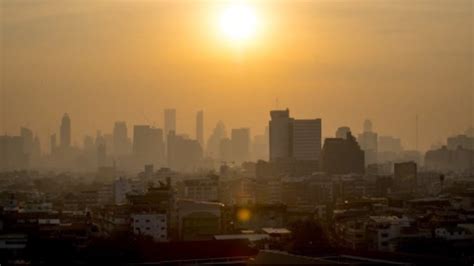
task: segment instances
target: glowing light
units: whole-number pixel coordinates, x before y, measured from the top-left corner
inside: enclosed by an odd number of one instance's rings
[[[259,25],[258,17],[255,9],[251,6],[247,5],[243,3],[235,3],[228,6],[223,10],[220,16],[219,23],[220,30],[223,35],[229,40],[234,43],[241,43],[250,39],[255,36]]]
[[[242,222],[247,222],[249,219],[250,221],[251,213],[248,209],[240,209],[239,211],[238,209],[237,216],[238,220]]]

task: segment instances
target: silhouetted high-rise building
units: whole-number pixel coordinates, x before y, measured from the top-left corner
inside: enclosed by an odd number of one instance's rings
[[[50,137],[50,153],[53,154],[57,148],[57,141],[56,134],[52,134]]]
[[[164,112],[164,132],[167,137],[170,131],[174,131],[176,134],[176,109],[165,109]]]
[[[406,191],[412,191],[412,192],[416,191],[417,181],[417,164],[411,161],[409,162],[394,163],[394,175],[393,182],[396,189]]]
[[[270,160],[273,161],[277,159],[286,159],[291,157],[291,131],[291,122],[292,120],[289,115],[289,109],[284,110],[275,110],[270,112],[271,118],[269,125],[269,139],[270,145],[269,149],[270,153]]]
[[[99,134],[98,135],[96,138],[96,147],[97,153],[96,151],[97,159],[97,166],[98,168],[105,167],[106,165],[106,150],[107,148],[106,141],[105,137]]]
[[[181,135],[176,135],[173,130],[169,132],[167,139],[168,163],[168,167],[174,170],[189,172],[195,171],[199,165],[202,159],[203,154],[201,145],[196,141],[198,140],[193,140]]]
[[[320,159],[321,147],[321,119],[293,119],[292,136],[292,154],[294,159],[302,161],[317,161]]]
[[[114,155],[119,155],[117,156],[125,155],[130,153],[130,141],[128,137],[128,131],[127,126],[125,122],[115,122],[113,132],[113,151]]]
[[[252,143],[252,153],[253,159],[254,161],[263,160],[268,161],[269,159],[269,128],[268,125],[265,129],[265,133],[261,135],[258,135],[254,136],[254,139]]]
[[[226,162],[230,162],[233,160],[232,147],[232,143],[231,139],[227,138],[223,138],[220,143],[219,150],[219,159],[222,161]]]
[[[382,152],[400,153],[403,149],[402,147],[400,138],[395,138],[391,136],[379,136],[378,138],[378,142],[377,149],[379,153]]]
[[[363,133],[359,134],[358,138],[358,142],[362,150],[364,150],[365,154],[365,162],[367,165],[377,163],[378,141],[378,137],[377,133],[373,132],[372,129],[372,122],[369,120],[365,120],[363,125],[364,131]]]
[[[234,162],[241,163],[247,161],[250,159],[250,144],[251,146],[250,139],[250,129],[248,128],[241,128],[237,129],[232,129],[231,135],[232,149],[232,158]]]
[[[196,140],[200,143],[201,147],[205,148],[204,147],[204,114],[202,110],[200,111],[198,111],[196,115]]]
[[[346,138],[347,139],[337,138],[326,138],[324,144],[322,151],[321,166],[321,170],[329,174],[342,174],[359,173],[361,174],[365,172],[364,157],[364,152],[350,132],[348,132]]]
[[[69,115],[66,113],[65,113],[62,119],[60,129],[60,147],[63,148],[67,148],[71,146],[71,121]]]
[[[33,144],[34,138],[33,132],[30,129],[23,127],[20,130],[20,134],[23,139],[23,152],[31,157],[32,152],[33,148]]]
[[[90,153],[94,151],[95,149],[94,140],[92,136],[87,135],[84,137],[83,144],[83,149],[86,153]]]
[[[0,171],[22,170],[28,167],[28,156],[25,154],[23,146],[23,138],[20,136],[9,136],[3,135],[5,136],[0,136]]]
[[[321,132],[322,128],[321,123],[321,119],[294,119],[289,116],[289,109],[270,111],[271,119],[269,123],[270,155],[270,160],[275,161],[279,159],[285,159],[311,161],[316,161],[320,159],[321,145]]]
[[[220,149],[220,143],[222,139],[227,137],[227,135],[224,123],[221,121],[219,121],[214,129],[207,142],[207,150],[206,148],[207,155],[217,159],[219,157]]]
[[[344,127],[339,127],[336,132],[335,136],[337,137],[335,138],[340,138],[345,139],[347,137],[347,133],[352,131],[350,129],[350,128],[346,126],[342,126]]]
[[[141,165],[150,164],[162,164],[164,161],[164,149],[163,130],[158,128],[152,128],[147,125],[138,125],[134,127],[133,142],[133,153],[135,157]]]

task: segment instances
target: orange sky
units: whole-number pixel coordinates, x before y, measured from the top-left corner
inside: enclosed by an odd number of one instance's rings
[[[219,11],[229,1],[109,1],[46,0],[40,1],[11,1],[0,2],[1,55],[0,130],[14,135],[23,124],[37,131],[44,143],[48,134],[57,132],[62,114],[68,111],[72,120],[74,141],[80,144],[85,133],[95,135],[96,128],[109,133],[115,120],[125,120],[130,125],[151,121],[162,127],[163,108],[178,108],[178,131],[194,135],[194,119],[196,110],[205,109],[206,137],[219,119],[228,127],[251,127],[253,135],[262,133],[277,98],[281,107],[289,107],[295,117],[319,117],[323,119],[323,132],[325,136],[333,135],[338,126],[349,125],[357,134],[366,118],[372,119],[376,132],[401,137],[405,147],[414,148],[416,113],[420,121],[420,148],[427,148],[434,142],[445,140],[446,136],[461,132],[473,123],[473,8],[471,0],[381,0],[250,1],[260,15],[263,26],[255,39],[240,49],[233,47],[219,36],[216,23]]]

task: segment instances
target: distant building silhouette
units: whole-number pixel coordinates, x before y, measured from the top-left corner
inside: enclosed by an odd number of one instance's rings
[[[201,111],[198,111],[196,115],[196,140],[200,143],[201,147],[205,148],[204,147],[204,113],[201,109]]]
[[[50,153],[53,154],[54,154],[54,153],[57,148],[57,139],[56,134],[52,134],[50,137]]]
[[[254,161],[263,160],[268,161],[269,159],[269,129],[268,125],[265,129],[265,130],[264,134],[259,135],[255,135],[252,144],[252,152],[253,159]]]
[[[69,115],[66,113],[65,113],[62,119],[60,129],[60,147],[64,149],[65,148],[69,148],[71,145],[71,121]]]
[[[337,137],[335,138],[339,138],[346,139],[348,131],[349,132],[351,132],[350,128],[346,126],[342,126],[344,127],[339,127],[336,132],[335,136]]]
[[[283,158],[283,159],[291,157],[291,152],[292,146],[290,133],[291,129],[292,120],[289,115],[289,109],[284,110],[275,110],[270,112],[271,119],[269,123],[269,141],[270,145],[269,149],[270,153],[270,161],[275,161],[275,160]]]
[[[223,122],[219,121],[213,131],[208,140],[207,145],[207,150],[206,148],[207,155],[216,159],[217,159],[220,153],[220,144],[222,139],[227,137],[227,134],[225,126]]]
[[[167,137],[170,131],[174,131],[176,134],[176,109],[165,109],[164,112],[164,133]]]
[[[222,140],[221,138],[219,149],[219,159],[224,162],[229,162],[233,161],[232,144],[232,143],[231,139],[227,138],[223,138]]]
[[[168,167],[174,170],[186,172],[190,172],[195,171],[198,167],[202,159],[203,155],[202,148],[200,144],[195,140],[189,139],[184,136],[176,135],[174,131],[170,131],[167,138],[167,151]]]
[[[232,157],[234,162],[241,163],[247,161],[250,159],[250,147],[251,143],[250,136],[250,129],[248,128],[241,128],[237,129],[232,129],[231,135],[232,151]]]
[[[130,140],[128,137],[128,131],[127,126],[125,122],[115,122],[113,132],[113,154],[119,156],[125,155],[130,153],[131,147]]]
[[[364,159],[364,153],[355,139],[349,131],[346,138],[347,139],[337,138],[326,138],[322,151],[321,170],[329,174],[344,174],[357,173],[361,174],[365,172]]]
[[[321,145],[321,132],[322,128],[321,123],[321,119],[294,119],[289,116],[289,109],[284,110],[275,110],[270,112],[271,119],[269,123],[270,155],[270,161],[285,159],[311,161],[320,161]]]
[[[163,164],[165,156],[164,155],[164,151],[165,147],[163,137],[163,133],[162,129],[157,128],[153,128],[147,125],[134,125],[133,144],[133,155],[140,165],[151,164]]]
[[[107,152],[107,146],[106,142],[105,137],[99,134],[98,134],[96,138],[95,145],[96,145],[97,165],[98,168],[104,167],[106,166]]]
[[[28,168],[28,156],[24,151],[23,142],[23,138],[20,136],[9,136],[5,135],[0,137],[0,171],[22,170]]]
[[[426,169],[431,171],[463,173],[467,173],[472,174],[474,171],[474,150],[470,150],[459,147],[454,150],[448,149],[445,145],[441,148],[436,150],[431,150],[426,152],[424,160],[424,164]]]
[[[358,138],[358,142],[360,146],[365,153],[365,161],[366,165],[377,163],[378,141],[378,137],[377,133],[373,132],[372,129],[372,122],[369,120],[365,120],[364,123],[363,127],[364,129],[363,133],[359,134]]]
[[[458,136],[453,136],[448,138],[447,141],[447,148],[451,150],[455,150],[459,147],[464,148],[462,149],[474,150],[474,137],[470,137],[467,135],[456,135]]]
[[[417,185],[417,164],[411,161],[409,162],[402,162],[394,164],[394,173],[393,184],[396,190],[403,191],[415,192]]]
[[[23,127],[20,130],[20,134],[23,139],[23,149],[24,153],[30,156],[31,156],[32,151],[33,149],[33,145],[34,137],[33,133],[30,129]]]

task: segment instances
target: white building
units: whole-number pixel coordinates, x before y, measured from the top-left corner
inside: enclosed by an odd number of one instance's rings
[[[473,239],[474,237],[473,233],[464,227],[445,227],[441,228],[436,228],[435,231],[435,235],[437,238],[441,238],[447,240],[464,240]]]
[[[167,230],[167,215],[164,213],[146,213],[142,214],[131,214],[131,226],[134,234],[139,235],[151,236],[155,240],[153,241],[162,242],[167,241],[168,237]]]
[[[114,203],[118,205],[125,204],[127,201],[127,194],[143,194],[146,192],[145,185],[142,181],[136,180],[129,180],[124,178],[120,178],[115,181],[114,182],[112,187],[113,189],[113,199]]]
[[[408,218],[404,217],[400,218],[396,216],[370,216],[367,227],[367,236],[369,240],[371,247],[379,251],[390,251],[389,241],[396,238],[400,237],[401,227],[410,227],[410,222]]]

